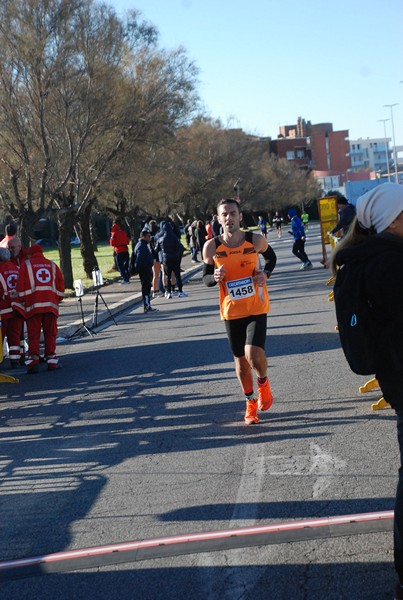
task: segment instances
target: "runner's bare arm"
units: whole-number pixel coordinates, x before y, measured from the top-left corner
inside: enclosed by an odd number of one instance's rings
[[[215,285],[223,279],[225,275],[226,271],[224,265],[214,270],[214,256],[216,251],[216,247],[215,240],[211,239],[204,244],[203,251],[203,281],[207,287],[211,287]]]
[[[255,249],[257,252],[261,253],[265,260],[265,264],[262,271],[257,271],[255,275],[262,273],[263,277],[268,279],[275,267],[277,259],[276,255],[274,251],[268,243],[266,239],[260,234],[253,233],[253,241]],[[256,281],[257,284],[261,281]]]
[[[213,259],[215,251],[215,243],[213,239],[208,241],[204,244],[203,251],[203,283],[208,287],[214,287],[217,283],[214,276],[214,263]]]
[[[213,259],[215,254],[216,248],[215,242],[214,238],[210,240],[209,240],[204,244],[203,249],[203,259],[204,263],[211,264],[211,265],[215,264]]]

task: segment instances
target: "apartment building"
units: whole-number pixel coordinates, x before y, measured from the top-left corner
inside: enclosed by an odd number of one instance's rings
[[[342,174],[351,168],[350,149],[348,138],[348,130],[333,131],[333,123],[324,123],[314,124],[299,117],[295,125],[286,125],[280,126],[278,139],[270,141],[270,151],[280,157],[295,161],[296,165],[316,171],[327,171],[333,175]]]
[[[360,138],[356,140],[350,140],[350,146],[351,168],[353,172],[366,171],[372,171],[386,173],[393,169],[393,156],[392,151],[389,147],[390,138],[370,138],[364,139]]]

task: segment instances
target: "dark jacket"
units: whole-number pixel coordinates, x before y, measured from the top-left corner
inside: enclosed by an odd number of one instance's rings
[[[211,224],[213,229],[213,233],[215,237],[219,235],[220,235],[221,227],[221,226],[218,220],[217,219],[213,219],[211,222]]]
[[[152,268],[154,260],[151,251],[147,242],[143,239],[139,239],[134,249],[131,260],[131,269],[132,273],[139,273],[142,271],[147,270]]]
[[[206,235],[207,233],[204,224],[200,225],[199,225],[195,228],[196,248],[201,252],[203,251],[203,247],[206,240]]]
[[[354,261],[360,262],[366,273],[366,294],[373,308],[374,316],[381,325],[382,334],[379,343],[379,358],[376,371],[377,377],[402,381],[403,375],[403,239],[394,234],[386,233],[372,235],[357,245],[340,250],[335,258],[338,266]],[[402,393],[402,408],[403,406],[403,391]]]
[[[342,230],[342,236],[344,236],[347,232],[356,214],[356,211],[354,206],[348,203],[343,209],[339,209],[338,214],[338,222],[336,225],[330,232],[333,235],[338,232]]]
[[[181,260],[184,250],[183,246],[173,231],[171,224],[163,221],[161,224],[161,233],[156,240],[156,249],[162,263],[167,264],[168,261]]]

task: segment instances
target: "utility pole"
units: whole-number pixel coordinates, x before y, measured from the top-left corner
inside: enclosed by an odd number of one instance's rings
[[[398,177],[398,172],[397,157],[395,139],[394,123],[393,116],[393,107],[398,106],[398,102],[393,104],[388,104],[383,106],[385,107],[389,107],[390,108],[391,118],[392,127],[393,149],[394,160],[395,174],[395,182],[397,183],[399,182]]]
[[[240,197],[241,185],[242,179],[239,177],[236,181],[233,188],[239,201],[240,201]]]
[[[391,119],[380,119],[379,122],[383,122],[384,128],[384,135],[385,149],[387,165],[388,182],[390,182],[390,172],[389,159],[389,155],[388,142],[386,132],[386,122],[390,120]]]

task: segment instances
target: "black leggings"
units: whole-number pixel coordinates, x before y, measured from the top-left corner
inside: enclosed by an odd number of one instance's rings
[[[235,357],[243,357],[245,354],[245,345],[257,346],[265,349],[267,322],[267,314],[262,314],[243,318],[224,321],[230,345],[232,352]]]
[[[403,377],[403,372],[396,372],[394,376],[385,378],[378,376],[378,381],[384,398],[395,410],[397,417],[397,436],[400,454],[400,464],[394,511],[394,557],[395,569],[399,577],[400,582],[403,583],[403,407],[403,395],[401,382]]]
[[[168,259],[165,264],[166,276],[166,286],[168,293],[171,293],[172,286],[171,281],[172,272],[174,273],[179,292],[182,292],[182,284],[180,268],[180,259],[175,260],[171,259]]]
[[[152,278],[152,268],[147,268],[139,270],[139,275],[141,283],[141,288],[144,307],[147,308],[150,304],[150,298]]]
[[[292,250],[293,254],[298,258],[304,263],[309,262],[309,259],[304,249],[305,243],[305,241],[300,239],[294,242]]]

